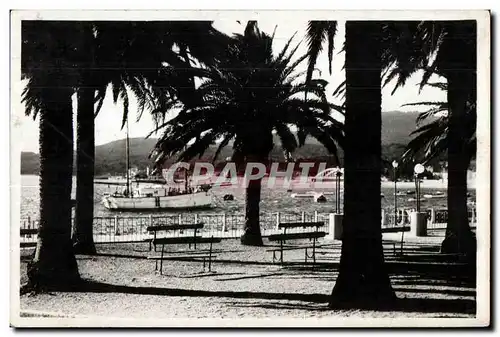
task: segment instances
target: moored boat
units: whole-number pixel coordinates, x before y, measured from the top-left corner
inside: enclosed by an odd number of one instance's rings
[[[105,196],[102,201],[103,205],[108,209],[113,210],[149,210],[172,209],[188,209],[213,208],[213,200],[212,196],[208,191],[198,190],[183,192],[162,187],[160,188],[156,187],[147,187],[134,190],[131,194],[127,194],[125,189],[124,193],[116,193],[112,195]]]
[[[126,123],[127,128],[126,147],[126,172],[125,187],[121,193],[117,192],[103,197],[102,203],[107,209],[114,210],[148,210],[171,209],[189,209],[210,208],[213,206],[212,195],[209,194],[210,187],[198,187],[194,189],[189,186],[189,181],[187,175],[187,171],[184,172],[183,189],[168,187],[164,185],[155,185],[133,189],[131,185],[130,172],[129,152],[128,121]],[[163,179],[156,177],[147,175],[145,179],[149,182],[160,181],[163,183]]]

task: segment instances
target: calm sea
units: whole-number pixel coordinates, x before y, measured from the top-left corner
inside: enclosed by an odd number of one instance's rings
[[[310,198],[291,198],[293,192],[302,193],[309,191],[303,189],[290,192],[284,186],[278,186],[274,188],[268,188],[263,184],[260,207],[262,213],[271,213],[280,212],[294,214],[299,214],[303,212],[309,212],[329,213],[334,211],[335,205],[335,195],[326,195],[327,201],[323,203],[316,203]],[[224,187],[214,187],[211,191],[215,197],[216,207],[209,210],[200,210],[199,213],[207,214],[214,213],[222,214],[244,213],[245,193],[244,188]],[[31,218],[36,219],[39,213],[39,177],[34,175],[21,175],[21,219]],[[111,186],[96,184],[94,199],[94,216],[112,216],[116,215],[123,216],[144,215],[151,214],[151,212],[128,212],[110,211],[104,208],[101,202],[103,195],[115,191],[117,186]],[[385,196],[382,200],[382,207],[389,210],[394,208],[394,187],[383,187],[382,192]],[[422,204],[422,208],[439,207],[446,207],[446,198],[425,200]],[[415,208],[415,201],[408,201],[412,196],[398,196],[398,206],[404,207]],[[315,189],[315,192],[335,192],[334,182],[331,188]],[[234,201],[223,201],[223,196],[231,193],[234,197]],[[155,211],[155,215],[170,214],[178,214],[178,212],[167,211],[169,212]],[[439,189],[423,189],[423,194],[435,192]],[[472,197],[475,198],[475,191],[471,190]],[[75,193],[73,187],[73,198]],[[72,185],[75,186],[75,180]]]

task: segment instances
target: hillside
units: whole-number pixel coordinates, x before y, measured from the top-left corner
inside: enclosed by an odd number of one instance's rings
[[[384,157],[399,156],[410,139],[410,134],[415,128],[416,113],[393,112],[384,112],[382,115],[382,137],[383,153]],[[125,139],[115,141],[97,146],[96,147],[96,161],[95,165],[96,175],[113,174],[120,174],[124,172],[125,162]],[[132,167],[136,166],[140,168],[144,168],[153,164],[148,157],[156,142],[157,139],[131,138],[129,143],[130,145],[130,162]],[[305,145],[297,150],[293,157],[298,159],[309,158],[325,158],[329,156],[325,148],[317,141],[309,136]],[[39,169],[39,163],[38,154],[31,152],[23,152],[21,155],[21,174],[37,174]],[[279,142],[276,136],[275,144],[276,145],[271,154],[272,160],[279,160],[283,159],[283,155],[279,147]],[[218,146],[212,145],[202,157],[201,160],[211,160]],[[220,161],[232,155],[232,148],[229,146],[223,150],[219,156]],[[175,159],[171,158],[167,163],[168,165]]]

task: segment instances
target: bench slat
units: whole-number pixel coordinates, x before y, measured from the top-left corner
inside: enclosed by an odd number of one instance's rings
[[[27,229],[20,229],[20,235],[38,234],[36,233],[38,233],[38,229],[36,228],[31,228]]]
[[[325,223],[323,222],[308,222],[298,223],[295,222],[291,223],[280,223],[278,224],[278,228],[289,228],[308,227],[321,227],[325,225]]]
[[[186,236],[182,236],[180,237],[162,238],[158,238],[154,240],[152,240],[152,243],[156,245],[167,244],[173,244],[198,243],[211,243],[209,242],[216,243],[220,242],[223,240],[221,238],[201,237]]]
[[[166,225],[162,225],[148,226],[146,229],[151,232],[156,231],[170,230],[191,229],[200,229],[204,227],[204,223],[196,223],[194,224],[182,224]]]
[[[152,260],[159,260],[163,259],[164,260],[168,260],[173,259],[171,260],[178,259],[187,259],[206,258],[214,258],[217,256],[215,255],[211,255],[205,254],[207,255],[184,255],[180,256],[174,255],[164,255],[163,257],[159,256],[155,256],[147,257],[147,259]]]
[[[307,232],[299,233],[281,234],[277,234],[271,235],[268,237],[269,241],[281,241],[298,239],[317,238],[323,237],[326,236],[326,233],[322,231],[317,231],[319,232]]]
[[[396,227],[388,227],[382,228],[382,233],[387,233],[402,232],[406,232],[410,231],[410,226],[398,226]]]

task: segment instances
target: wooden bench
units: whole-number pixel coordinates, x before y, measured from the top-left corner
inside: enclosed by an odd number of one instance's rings
[[[300,223],[279,223],[278,228],[283,230],[283,234],[275,234],[268,237],[268,241],[277,241],[281,244],[278,249],[270,249],[273,253],[273,262],[278,261],[283,264],[283,252],[286,250],[305,249],[305,263],[307,263],[308,259],[312,259],[314,264],[316,261],[316,256],[317,240],[322,237],[326,237],[326,232],[322,231],[319,231],[319,228],[324,226],[324,222],[302,222]],[[284,247],[284,243],[288,240],[298,240],[300,239],[307,239],[312,240],[312,246]],[[292,233],[287,233],[287,230],[293,228],[315,228],[315,231]],[[309,254],[309,247],[313,251]],[[277,252],[279,252],[279,256],[275,256]]]
[[[20,235],[22,236],[38,234],[38,228],[21,228],[20,231]]]
[[[411,230],[410,226],[395,226],[393,227],[382,227],[381,230],[382,233],[391,233],[404,232],[408,232]],[[393,253],[395,257],[397,255],[396,250],[396,245],[397,243],[393,241],[383,240],[383,244],[385,244],[392,245],[393,249]],[[401,249],[400,254],[402,254],[402,246],[400,247]]]
[[[31,238],[32,235],[34,235],[38,234],[38,228],[21,228],[20,231],[20,236],[23,237],[27,238]],[[32,247],[36,246],[37,242],[33,242],[27,241],[29,242],[23,241],[20,242],[20,247],[23,248],[28,247]]]
[[[193,235],[194,241],[188,243],[190,246],[193,242],[195,250],[197,242],[196,239],[198,232],[198,230],[204,227],[204,223],[196,223],[194,224],[183,224],[165,225],[161,225],[149,226],[145,229],[149,232],[153,233],[153,238],[144,239],[147,242],[149,242],[149,251],[151,251],[153,245],[155,253],[156,251],[157,233],[163,231],[174,231],[178,230],[180,231],[189,230],[193,230]]]
[[[205,270],[206,264],[208,258],[208,271],[211,271],[212,261],[215,256],[212,254],[213,250],[212,247],[213,243],[217,243],[221,242],[221,238],[208,237],[196,236],[182,236],[178,237],[160,238],[155,239],[155,244],[161,244],[162,247],[160,256],[151,256],[147,258],[155,260],[155,271],[158,271],[158,261],[160,261],[160,269],[159,267],[160,274],[162,274],[163,260],[174,260],[179,259],[183,260],[187,259],[192,260],[202,258],[203,262],[203,270]],[[188,255],[182,256],[176,255],[170,256],[166,256],[164,249],[165,245],[176,244],[187,244],[185,243],[191,244],[210,243],[208,254],[204,253],[192,253]]]

